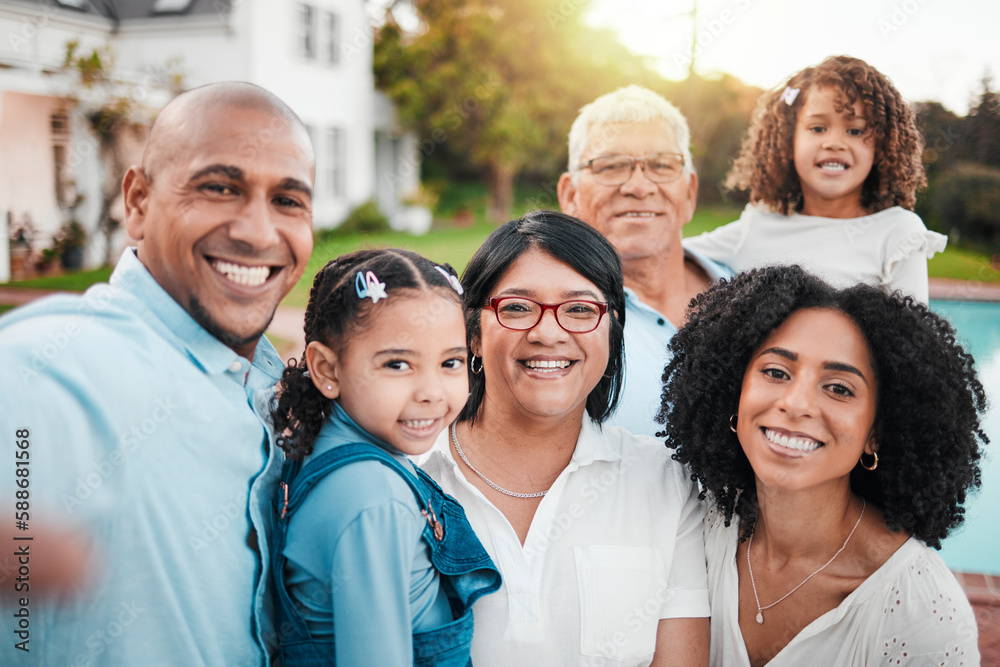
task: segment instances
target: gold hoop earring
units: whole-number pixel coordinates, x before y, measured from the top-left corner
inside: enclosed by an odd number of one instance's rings
[[[472,355],[470,362],[470,369],[473,374],[478,374],[482,372],[483,368],[482,360],[480,357],[480,367],[477,371],[475,367],[475,362],[477,359],[476,355]]]
[[[868,471],[873,471],[878,467],[879,458],[876,451],[872,453],[873,461],[871,465],[869,466],[864,463],[863,457],[865,453],[863,451],[862,454],[859,458],[859,465],[863,468]]]
[[[736,426],[736,422],[737,416],[734,412],[729,419],[730,428],[732,432],[737,433]]]

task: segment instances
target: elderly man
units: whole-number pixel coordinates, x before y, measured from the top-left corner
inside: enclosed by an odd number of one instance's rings
[[[278,304],[302,275],[312,250],[311,191],[315,161],[306,130],[294,113],[272,94],[248,83],[222,83],[198,88],[181,95],[164,108],[152,128],[140,166],[131,167],[123,181],[127,228],[139,247],[125,252],[107,285],[94,286],[82,297],[54,297],[19,309],[0,320],[0,366],[6,374],[0,389],[4,506],[24,509],[23,525],[4,551],[24,547],[33,557],[46,543],[32,543],[33,526],[60,527],[82,534],[93,570],[85,588],[57,602],[25,592],[13,600],[16,635],[7,634],[0,652],[2,664],[82,665],[264,665],[271,635],[263,614],[268,507],[277,471],[265,418],[269,393],[282,372],[282,362],[263,335]],[[11,481],[27,492],[15,504]]]
[[[582,108],[569,134],[569,170],[558,181],[558,199],[562,210],[590,224],[605,235],[621,255],[627,299],[625,332],[626,378],[621,405],[609,422],[639,434],[654,435],[661,427],[654,421],[660,404],[662,370],[668,358],[666,345],[685,319],[685,311],[691,299],[715,281],[731,275],[731,271],[705,257],[685,250],[681,242],[683,225],[692,220],[699,182],[690,157],[690,132],[685,118],[674,106],[652,91],[632,85],[605,95]]]

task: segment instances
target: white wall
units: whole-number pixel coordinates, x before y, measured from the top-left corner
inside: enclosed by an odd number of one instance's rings
[[[16,222],[21,222],[25,215],[29,215],[37,233],[41,238],[36,240],[36,247],[46,243],[64,221],[55,199],[55,176],[50,117],[60,106],[59,100],[51,97],[8,92],[2,92],[2,106],[0,110],[0,155],[4,156],[0,164],[0,215],[6,217],[7,211],[12,211]]]
[[[6,0],[0,8],[0,57],[5,62],[21,65],[32,71],[57,70],[64,62],[66,42],[74,39],[80,41],[80,48],[88,51],[104,44],[111,27],[111,22],[103,18],[55,9],[55,1],[43,5]]]
[[[151,73],[162,72],[168,65],[184,76],[184,87],[189,88],[213,82],[232,80],[252,81],[249,34],[249,13],[251,8],[249,0],[235,3],[231,14],[185,17],[164,17],[127,22],[113,39],[118,57],[118,68],[127,71],[140,80]]]
[[[314,217],[317,227],[327,227],[339,223],[351,208],[374,196],[374,84],[372,70],[372,33],[362,0],[308,0],[319,12],[332,11],[340,17],[340,47],[338,64],[329,64],[320,59],[308,61],[299,54],[297,38],[300,3],[289,0],[265,2],[258,0],[253,20],[251,41],[261,46],[251,53],[253,81],[272,91],[288,103],[307,125],[322,130],[335,126],[346,132],[346,190],[344,198],[334,198],[320,182],[314,200]],[[318,169],[322,169],[327,158],[324,146],[318,144]]]

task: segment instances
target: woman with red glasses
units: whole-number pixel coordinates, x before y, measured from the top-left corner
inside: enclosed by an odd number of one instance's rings
[[[623,329],[625,306],[620,262],[615,250],[597,230],[561,212],[538,211],[499,227],[476,253],[463,275],[470,357],[470,399],[456,423],[440,436],[423,468],[463,504],[472,527],[503,575],[501,591],[476,601],[472,658],[475,665],[663,665],[708,665],[707,583],[702,536],[703,508],[688,472],[654,439],[601,424],[617,406],[623,375]]]

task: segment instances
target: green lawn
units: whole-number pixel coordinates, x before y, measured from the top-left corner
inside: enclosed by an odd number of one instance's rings
[[[402,232],[391,232],[368,235],[354,234],[334,237],[324,241],[318,241],[303,277],[283,302],[290,305],[305,306],[308,300],[308,293],[316,272],[329,261],[341,255],[361,248],[374,247],[396,247],[411,250],[440,263],[451,263],[460,274],[474,252],[495,227],[484,222],[477,222],[468,227],[459,228],[436,229],[423,236],[415,236]]]
[[[928,272],[931,277],[952,278],[970,281],[989,282],[1000,282],[1000,270],[991,264],[987,255],[971,250],[959,247],[953,247],[949,245],[943,253],[939,253],[928,261]]]
[[[112,268],[101,268],[92,270],[67,273],[51,276],[46,276],[4,284],[3,287],[10,287],[72,291],[84,291],[91,285],[98,282],[107,282],[112,272]]]
[[[742,211],[742,207],[731,207],[719,205],[704,205],[697,208],[692,220],[684,226],[683,233],[684,237],[690,237],[695,236],[737,219]]]

